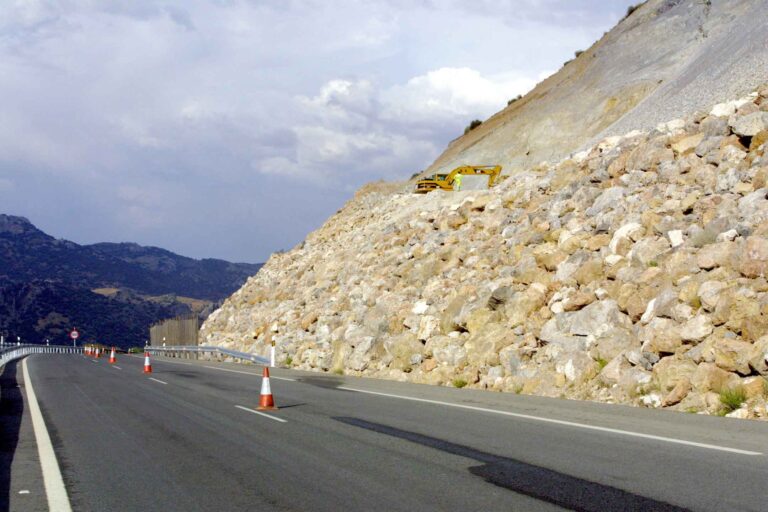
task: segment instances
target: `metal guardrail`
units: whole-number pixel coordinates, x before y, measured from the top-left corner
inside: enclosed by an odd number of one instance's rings
[[[270,365],[269,358],[252,354],[227,349],[219,347],[207,346],[173,346],[169,347],[146,347],[145,350],[151,354],[160,355],[168,355],[174,357],[178,357],[182,355],[197,354],[207,354],[211,356],[218,355],[265,365]]]
[[[58,345],[5,345],[0,348],[0,368],[10,361],[32,354],[79,354],[83,351],[82,347],[77,347]]]

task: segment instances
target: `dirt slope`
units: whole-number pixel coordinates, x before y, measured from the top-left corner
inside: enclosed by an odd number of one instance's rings
[[[766,20],[768,0],[687,1],[677,0],[649,0],[591,47],[520,100],[493,116],[478,128],[451,143],[444,153],[430,167],[426,173],[446,171],[463,164],[502,164],[507,172],[513,173],[546,160],[558,159],[610,134],[621,134],[637,129],[650,129],[658,123],[685,116],[726,100],[741,97],[758,86],[768,75],[768,27]]]

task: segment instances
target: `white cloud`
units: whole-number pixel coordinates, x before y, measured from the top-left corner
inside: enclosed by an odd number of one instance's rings
[[[475,69],[444,67],[406,80],[402,83],[383,88],[369,79],[331,79],[323,85],[314,97],[300,96],[296,98],[305,117],[291,129],[295,136],[295,146],[286,154],[258,159],[251,166],[261,173],[313,180],[324,183],[337,183],[350,174],[376,175],[391,178],[403,177],[427,165],[439,152],[440,131],[447,125],[457,131],[471,119],[476,117],[485,118],[505,106],[508,99],[528,91],[535,83],[535,79],[505,74],[485,76]]]
[[[412,78],[403,85],[395,86],[384,93],[386,107],[385,116],[403,119],[443,119],[447,117],[462,117],[473,116],[486,117],[502,109],[510,98],[526,93],[537,83],[532,77],[507,75],[483,76],[479,71],[466,67],[459,68],[443,67]]]
[[[276,246],[286,247],[288,231],[295,243],[348,196],[348,191],[369,180],[404,178],[428,165],[472,118],[487,118],[573,55],[574,50],[583,49],[620,17],[630,0],[621,0],[609,9],[596,0],[480,0],[476,3],[391,0],[365,0],[358,2],[207,0],[56,0],[6,0],[0,10],[0,142],[0,190],[36,190],[41,197],[56,198],[69,193],[70,204],[38,201],[10,193],[5,209],[41,219],[81,242],[98,233],[114,233],[114,238],[163,245],[182,252],[214,254],[237,259],[262,259]],[[245,221],[229,227],[234,234],[252,229],[275,211],[298,212],[291,231],[267,222],[256,243],[254,237],[229,235],[221,226],[231,216]],[[203,250],[198,246],[199,234],[212,245]]]

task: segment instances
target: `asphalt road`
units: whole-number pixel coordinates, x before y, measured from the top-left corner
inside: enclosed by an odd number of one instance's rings
[[[227,511],[232,510],[403,510],[587,510],[768,510],[768,423],[615,406],[285,371],[273,371],[272,387],[279,410],[264,416],[247,411],[258,403],[260,380],[258,368],[218,363],[154,359],[152,379],[141,372],[142,359],[123,356],[114,369],[106,360],[66,355],[35,355],[27,359],[28,370],[50,434],[74,511],[141,510]]]

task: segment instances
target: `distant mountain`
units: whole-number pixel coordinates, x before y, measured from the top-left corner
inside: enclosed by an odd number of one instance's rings
[[[94,293],[85,288],[74,287],[52,281],[35,280],[27,283],[12,283],[0,287],[0,330],[13,342],[19,335],[25,342],[39,343],[49,338],[53,344],[69,343],[68,334],[73,327],[77,328],[86,342],[95,342],[127,348],[131,346],[141,346],[148,337],[149,326],[159,320],[190,312],[188,306],[178,302],[157,303],[133,294],[121,294],[116,297],[108,297]]]
[[[78,327],[85,339],[124,346],[140,344],[147,338],[149,326],[160,320],[187,313],[196,313],[204,317],[221,300],[239,288],[248,277],[257,273],[262,264],[233,263],[215,259],[194,260],[157,247],[145,247],[132,243],[102,243],[91,245],[81,245],[65,240],[58,240],[38,229],[26,218],[0,214],[0,332],[10,337],[21,336],[23,340],[40,341],[47,338],[60,343],[72,327]]]
[[[66,240],[58,240],[39,230],[25,218],[0,214],[0,276],[16,282],[27,282],[39,279],[52,280],[90,288],[127,288],[149,295],[175,294],[213,301],[227,296],[236,290],[247,278],[258,271],[262,264],[233,263],[214,259],[195,260],[155,247],[146,247],[130,243],[104,243],[82,246]]]

